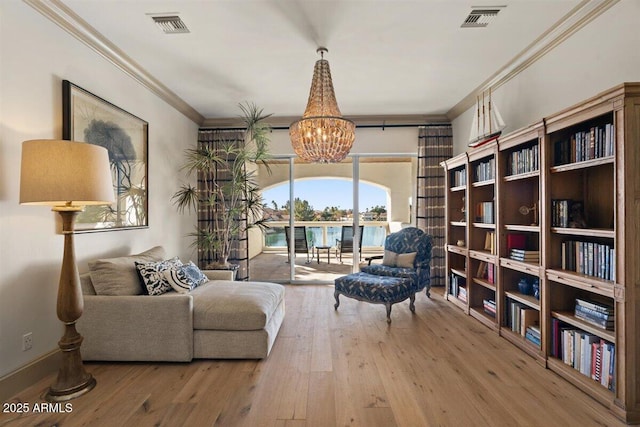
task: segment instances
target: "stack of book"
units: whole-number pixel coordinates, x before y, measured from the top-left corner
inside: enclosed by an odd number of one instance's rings
[[[541,338],[539,326],[533,325],[529,326],[527,326],[525,332],[525,339],[540,348]]]
[[[597,302],[589,301],[577,298],[575,306],[575,317],[576,317],[602,329],[614,330],[614,308],[611,306]]]
[[[539,263],[539,251],[519,249],[511,249],[510,256],[511,259],[526,262],[535,263]]]
[[[459,286],[458,291],[457,298],[466,303],[467,301],[467,291],[466,287]]]
[[[494,318],[495,318],[496,314],[496,304],[494,300],[488,299],[483,299],[483,304],[484,312],[490,316]]]

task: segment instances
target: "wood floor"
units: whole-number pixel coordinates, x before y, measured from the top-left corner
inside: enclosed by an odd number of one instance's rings
[[[442,299],[440,289],[436,289],[431,300],[421,293],[416,299],[416,315],[411,315],[407,302],[393,306],[391,326],[387,326],[384,307],[342,298],[339,310],[333,311],[333,286],[289,286],[286,290],[286,317],[270,357],[263,361],[229,361],[201,360],[190,363],[86,363],[87,369],[97,378],[98,384],[93,391],[71,402],[71,412],[21,415],[0,413],[0,426],[233,426],[367,426],[411,426],[616,426],[623,425],[602,406]],[[38,403],[53,377],[49,377],[14,397],[13,402]]]

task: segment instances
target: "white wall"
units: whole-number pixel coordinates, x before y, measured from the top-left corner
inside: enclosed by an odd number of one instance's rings
[[[640,31],[638,31],[638,20],[640,16],[640,0],[622,0],[584,27],[520,74],[496,90],[492,95],[493,101],[500,107],[500,111],[508,127],[505,131],[507,133],[539,121],[543,118],[586,99],[623,82],[640,81]],[[453,121],[454,155],[466,151],[469,132],[474,109],[472,108]]]
[[[49,208],[18,205],[21,142],[30,139],[62,138],[62,80],[66,79],[149,122],[149,228],[133,231],[112,231],[77,235],[75,239],[77,261],[81,273],[87,270],[87,262],[98,257],[122,255],[141,251],[158,244],[164,245],[169,255],[188,259],[192,255],[186,234],[191,231],[195,222],[193,217],[178,215],[170,202],[171,194],[176,190],[179,174],[175,156],[197,140],[197,126],[87,47],[49,21],[23,2],[3,1],[0,6],[0,257],[3,266],[0,278],[0,377],[12,372],[56,348],[63,329],[56,315],[56,293],[63,246],[63,237],[55,233],[56,218]],[[33,349],[22,352],[22,335],[28,332],[33,332]]]

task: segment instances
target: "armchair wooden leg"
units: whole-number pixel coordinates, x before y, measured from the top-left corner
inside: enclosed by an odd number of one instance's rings
[[[334,310],[337,310],[340,304],[339,297],[339,292],[336,290],[334,293],[334,295],[336,302],[334,305]]]
[[[391,323],[391,319],[390,317],[392,305],[391,303],[386,303],[385,306],[386,306],[387,316],[387,323],[389,324]]]
[[[410,309],[412,313],[415,313],[415,293],[410,296]]]

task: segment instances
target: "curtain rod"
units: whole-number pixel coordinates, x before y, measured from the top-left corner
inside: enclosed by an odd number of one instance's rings
[[[380,128],[383,130],[386,128],[402,128],[425,127],[432,127],[451,126],[451,123],[438,123],[434,124],[370,124],[356,125],[356,128]],[[219,130],[240,131],[245,130],[245,128],[237,127],[230,128],[228,127],[202,127],[198,129],[202,131],[213,130]],[[290,126],[274,126],[270,128],[273,130],[288,130]]]

